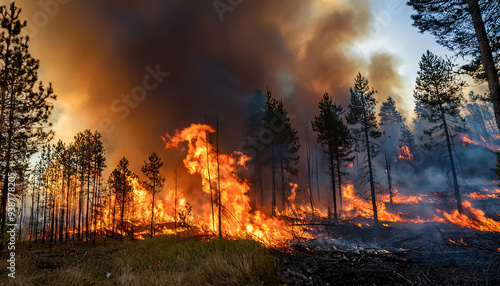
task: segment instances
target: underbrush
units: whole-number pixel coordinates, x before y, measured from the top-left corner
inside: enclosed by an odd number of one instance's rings
[[[0,285],[7,285],[275,285],[279,285],[277,262],[268,251],[256,242],[248,240],[215,240],[206,242],[191,240],[173,236],[160,236],[142,241],[113,241],[105,247],[98,240],[98,246],[89,245],[82,243],[51,247],[23,244],[16,251],[16,279],[8,278],[7,264],[5,251],[0,262]]]

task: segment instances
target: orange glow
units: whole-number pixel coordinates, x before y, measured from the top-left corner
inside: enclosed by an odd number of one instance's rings
[[[500,189],[496,189],[492,191],[484,190],[482,192],[476,191],[469,194],[468,194],[463,195],[470,198],[468,199],[475,200],[487,200],[491,199],[500,198]]]
[[[484,211],[478,209],[472,208],[470,201],[464,201],[463,204],[464,210],[468,211],[474,218],[470,218],[464,214],[460,214],[457,209],[450,213],[448,213],[438,209],[437,212],[439,213],[450,222],[456,225],[465,227],[472,228],[483,231],[487,231],[500,232],[500,222],[494,220],[486,217]],[[438,219],[439,222],[444,222],[442,219]]]
[[[465,136],[462,138],[463,146],[466,146],[466,144],[473,145],[478,145],[477,143],[468,138],[468,137]]]
[[[219,160],[221,196],[222,216],[222,229],[226,237],[234,237],[253,238],[268,245],[277,245],[295,237],[285,222],[281,221],[276,218],[269,217],[259,211],[251,212],[250,199],[246,194],[250,191],[247,183],[241,180],[236,174],[239,169],[245,168],[245,164],[250,158],[238,152],[231,154],[219,153]],[[206,133],[215,132],[209,125],[194,124],[179,132],[172,137],[167,135],[165,139],[167,149],[176,147],[182,142],[188,142],[188,151],[183,163],[189,173],[200,175],[202,180],[202,195],[210,197],[211,190],[217,190],[217,163],[215,151],[210,142],[206,142]],[[213,230],[213,223],[211,219],[211,211],[210,200],[206,199],[207,203],[195,206],[198,214],[193,218],[200,230],[214,233],[218,228],[218,221],[214,222],[217,228]],[[209,155],[210,171],[212,180],[210,189],[207,168],[207,151]],[[296,186],[294,183],[292,190],[293,200]],[[305,232],[300,235],[308,236]]]
[[[292,187],[291,191],[291,195],[288,197],[288,201],[290,202],[291,205],[295,200],[296,194],[296,190],[298,186],[297,184],[291,183],[290,184],[291,188]]]
[[[410,161],[412,161],[413,160],[413,156],[410,151],[408,147],[409,146],[403,146],[399,148],[399,159]]]

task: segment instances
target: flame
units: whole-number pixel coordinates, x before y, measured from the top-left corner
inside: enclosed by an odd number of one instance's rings
[[[198,215],[194,218],[199,228],[206,231],[214,232],[219,228],[213,229],[213,225],[218,225],[217,221],[213,223],[211,217],[210,197],[212,190],[217,190],[218,184],[217,178],[219,174],[222,214],[222,228],[225,236],[234,237],[254,238],[268,245],[276,245],[290,239],[294,238],[294,234],[284,222],[272,217],[267,216],[259,211],[252,212],[250,206],[250,200],[247,194],[249,190],[248,184],[240,179],[236,174],[239,169],[245,168],[245,164],[250,158],[237,151],[232,154],[219,153],[218,163],[216,152],[206,138],[206,133],[216,132],[210,126],[198,124],[194,124],[181,131],[177,131],[174,137],[167,135],[165,139],[167,149],[176,147],[182,142],[188,142],[188,152],[183,162],[189,174],[200,174],[202,181],[202,189],[199,195],[205,198],[206,203],[196,207]],[[211,180],[209,183],[208,168],[209,163]],[[217,173],[217,164],[220,169]],[[207,151],[209,155],[207,162]],[[302,235],[308,236],[303,232]]]
[[[467,194],[463,195],[470,198],[468,199],[475,200],[486,200],[500,198],[500,189],[496,189],[490,192],[493,192],[491,193],[486,189],[481,192],[477,191]]]
[[[291,188],[292,187],[291,191],[291,195],[288,197],[288,201],[290,202],[291,205],[295,200],[296,194],[296,190],[298,186],[298,185],[294,183],[290,183]]]
[[[467,215],[458,213],[458,210],[454,210],[453,212],[449,213],[438,209],[437,212],[439,213],[450,222],[456,225],[465,227],[472,228],[483,231],[500,232],[500,222],[494,220],[486,217],[484,211],[477,209],[473,208],[469,201],[464,201],[463,204],[464,209],[468,211],[474,218],[469,218]],[[443,222],[443,219],[438,221]]]
[[[463,136],[462,139],[463,146],[465,147],[469,145],[477,145],[482,146],[489,149],[494,152],[500,151],[500,147],[491,142],[486,140],[481,135],[481,142],[476,142],[465,136]],[[497,138],[496,138],[497,140],[499,139]]]
[[[466,144],[473,145],[478,145],[478,144],[467,137],[465,136],[464,135],[462,139],[463,145],[464,146],[466,146]]]
[[[399,148],[399,159],[410,161],[414,160],[413,159],[413,155],[412,155],[408,146],[405,145]]]

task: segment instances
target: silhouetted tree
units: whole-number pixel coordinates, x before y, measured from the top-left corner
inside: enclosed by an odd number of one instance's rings
[[[19,164],[23,165],[29,157],[37,151],[41,145],[47,142],[52,138],[53,133],[48,127],[52,125],[47,121],[52,112],[52,102],[56,97],[53,93],[51,85],[46,87],[40,82],[37,88],[39,62],[33,58],[29,51],[29,38],[21,33],[26,26],[26,22],[19,20],[20,9],[13,3],[8,7],[0,5],[0,64],[1,93],[0,106],[0,140],[3,177],[2,181],[7,182],[8,174]],[[5,229],[6,207],[8,188],[8,184],[4,183],[2,187],[2,193],[0,210],[1,230],[0,240],[2,240]]]
[[[500,2],[483,0],[452,1],[440,0],[411,0],[407,2],[417,13],[412,15],[413,23],[422,33],[427,31],[436,36],[438,43],[455,52],[460,56],[468,56],[473,60],[463,68],[480,81],[487,79],[490,93],[490,97],[494,107],[497,126],[500,127],[500,87],[498,71],[498,65],[500,65],[500,39],[498,35],[500,31]]]
[[[353,145],[349,130],[343,121],[341,117],[344,112],[342,106],[338,106],[332,102],[332,98],[326,92],[318,104],[319,114],[315,116],[315,119],[312,123],[312,128],[317,134],[317,142],[321,145],[325,147],[325,152],[328,156],[330,173],[330,177],[332,185],[332,191],[334,211],[334,218],[338,219],[336,192],[336,178],[338,183],[340,205],[342,205],[342,177],[343,173],[341,169],[345,164],[353,161],[354,157],[351,157]]]
[[[389,96],[388,99],[382,103],[379,114],[380,118],[380,126],[383,131],[383,135],[381,142],[382,148],[384,152],[384,162],[386,169],[387,178],[389,195],[391,204],[393,203],[392,199],[393,195],[391,173],[393,158],[397,156],[398,151],[396,143],[398,139],[401,126],[403,122],[403,119],[401,115],[397,110],[395,101]]]
[[[374,172],[372,160],[376,155],[378,150],[375,141],[382,135],[378,129],[377,119],[375,113],[376,101],[373,96],[376,92],[374,89],[370,88],[368,80],[363,77],[359,72],[355,79],[354,87],[350,88],[350,97],[349,112],[346,117],[347,123],[351,125],[351,129],[354,140],[360,142],[359,146],[361,152],[366,152],[366,160],[368,171],[370,188],[374,215],[374,219],[376,226],[378,223],[378,219],[376,201],[375,191]]]
[[[415,99],[423,109],[422,115],[432,126],[423,132],[429,137],[430,141],[423,146],[427,149],[433,149],[439,145],[446,144],[452,176],[457,204],[457,208],[462,214],[462,207],[454,155],[453,140],[458,133],[466,131],[460,126],[464,123],[464,119],[460,115],[460,109],[463,98],[462,90],[463,84],[453,70],[453,65],[449,60],[445,60],[428,51],[422,57],[419,63],[420,70],[418,72],[414,94]]]
[[[115,169],[111,173],[108,180],[108,185],[111,191],[115,196],[115,200],[120,206],[120,222],[122,234],[126,230],[125,227],[124,217],[125,211],[127,204],[131,199],[131,197],[133,190],[130,180],[134,175],[129,169],[129,162],[124,156]]]
[[[163,163],[159,157],[154,153],[149,156],[149,161],[147,162],[145,161],[141,169],[147,179],[144,183],[147,189],[152,195],[152,203],[151,226],[151,237],[155,236],[154,235],[154,219],[155,197],[155,193],[159,193],[162,189],[165,181],[165,177],[161,174],[159,170],[163,165]]]

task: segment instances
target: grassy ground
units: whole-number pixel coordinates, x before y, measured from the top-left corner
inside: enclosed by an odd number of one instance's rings
[[[244,240],[232,241],[227,240],[219,241],[202,242],[170,236],[159,236],[152,239],[137,241],[109,242],[105,248],[102,241],[98,241],[96,246],[81,243],[55,246],[50,249],[46,246],[38,246],[27,244],[19,245],[16,251],[16,279],[7,278],[8,273],[5,250],[0,262],[0,285],[275,285],[279,284],[277,261],[270,255],[269,251],[253,241]]]

